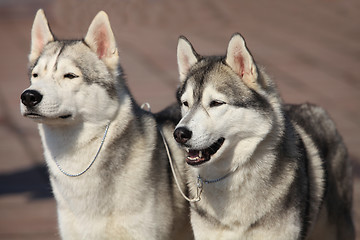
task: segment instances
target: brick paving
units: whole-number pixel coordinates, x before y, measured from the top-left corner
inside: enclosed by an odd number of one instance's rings
[[[126,73],[130,89],[139,103],[149,101],[155,112],[175,101],[174,93],[177,85],[176,47],[178,35],[183,34],[189,38],[200,54],[223,54],[231,35],[235,32],[242,32],[257,62],[265,66],[276,81],[286,102],[295,103],[312,102],[326,108],[335,121],[348,147],[354,166],[354,217],[360,237],[360,137],[360,27],[360,2],[354,0],[344,1],[310,0],[291,2],[285,0],[229,1],[204,0],[198,1],[154,0],[118,1],[114,0],[100,1],[43,0],[13,1],[0,1],[0,71],[1,75],[0,88],[0,239],[58,239],[55,202],[52,197],[42,154],[41,144],[35,123],[21,117],[19,113],[19,94],[28,86],[27,69],[27,56],[30,44],[30,29],[36,9],[44,7],[53,31],[58,37],[73,38],[83,37],[92,19],[99,10],[107,11],[119,46],[122,64]]]

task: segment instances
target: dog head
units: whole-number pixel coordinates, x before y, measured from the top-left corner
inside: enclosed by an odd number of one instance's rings
[[[240,34],[234,34],[229,43],[226,56],[219,57],[215,56],[207,57],[200,56],[185,37],[180,37],[177,50],[178,65],[181,85],[178,90],[177,97],[182,109],[182,118],[176,127],[174,134],[175,139],[188,151],[186,162],[191,165],[201,165],[209,161],[213,162],[230,155],[242,156],[242,162],[246,160],[259,143],[269,132],[272,126],[274,118],[274,103],[278,104],[279,100],[272,83],[257,66],[252,56],[247,48],[244,40]]]
[[[40,123],[51,124],[71,124],[78,121],[99,121],[111,118],[118,109],[118,93],[120,88],[121,72],[119,65],[119,58],[114,36],[106,13],[100,12],[96,15],[89,28],[84,40],[67,40],[63,41],[55,39],[49,27],[43,10],[39,10],[36,15],[31,32],[31,51],[29,55],[29,75],[31,85],[21,95],[21,112],[23,116],[30,118]]]

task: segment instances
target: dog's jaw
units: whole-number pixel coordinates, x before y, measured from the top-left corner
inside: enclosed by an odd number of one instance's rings
[[[188,148],[186,148],[188,155],[186,158],[187,165],[188,164],[193,166],[197,166],[209,161],[214,154],[220,149],[223,144],[225,140],[226,139],[222,137],[212,144],[208,148],[199,150]]]

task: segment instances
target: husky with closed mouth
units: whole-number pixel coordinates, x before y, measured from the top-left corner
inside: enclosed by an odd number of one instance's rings
[[[119,57],[113,33],[106,13],[100,11],[92,21],[84,40],[56,40],[50,30],[44,12],[40,9],[36,15],[32,29],[31,51],[29,56],[30,66],[29,72],[31,84],[21,95],[21,114],[37,122],[43,145],[45,158],[49,169],[52,188],[57,202],[59,228],[62,239],[97,239],[191,239],[192,233],[188,218],[188,206],[175,188],[162,138],[158,129],[162,129],[178,169],[182,171],[184,153],[177,145],[172,135],[175,124],[166,118],[166,112],[159,115],[162,125],[158,124],[153,114],[143,110],[135,103],[126,85],[119,63]]]
[[[332,121],[323,109],[312,104],[290,105],[283,104],[275,85],[266,73],[255,62],[240,34],[234,34],[229,43],[226,56],[200,56],[185,37],[179,37],[177,53],[179,71],[181,84],[178,90],[178,100],[182,107],[182,118],[174,132],[175,139],[187,152],[186,162],[192,166],[188,173],[190,193],[194,196],[200,192],[200,201],[191,204],[191,221],[196,239],[275,239],[280,240],[317,239],[354,239],[354,229],[351,216],[352,200],[352,175],[346,148]]]

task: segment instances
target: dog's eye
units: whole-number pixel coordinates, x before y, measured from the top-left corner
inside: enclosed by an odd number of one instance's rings
[[[211,101],[210,106],[211,107],[215,107],[220,106],[227,103],[224,102],[219,100],[213,100],[215,101]]]
[[[38,74],[37,73],[33,73],[32,76],[32,77],[37,78],[38,76]]]
[[[73,73],[68,73],[64,75],[64,78],[73,79],[79,77],[79,76]]]
[[[187,107],[189,106],[188,102],[186,101],[185,101],[181,103],[183,104],[183,105]]]

